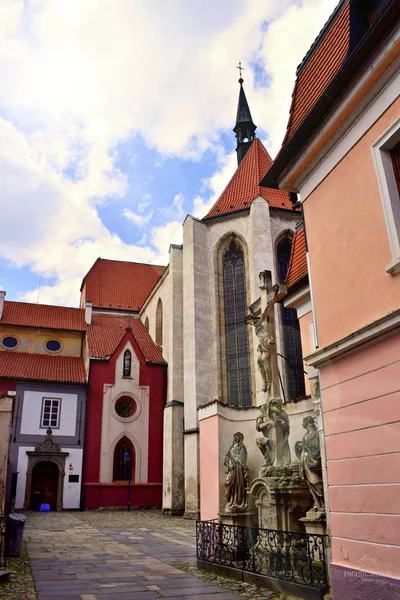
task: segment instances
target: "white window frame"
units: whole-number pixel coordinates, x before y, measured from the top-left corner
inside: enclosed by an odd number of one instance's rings
[[[372,152],[377,174],[383,208],[392,256],[392,260],[386,267],[386,271],[393,275],[400,273],[400,199],[395,178],[390,150],[400,142],[400,117],[391,126],[372,146]]]
[[[40,429],[47,429],[49,426],[52,429],[60,429],[61,411],[61,398],[47,397],[42,397],[42,407],[40,421]],[[58,408],[57,413],[57,424],[52,426],[51,422],[53,403],[57,404]],[[45,412],[45,405],[46,401],[50,401],[50,415],[48,424],[44,424]]]

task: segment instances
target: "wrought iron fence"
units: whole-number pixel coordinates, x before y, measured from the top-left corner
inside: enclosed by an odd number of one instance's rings
[[[6,527],[7,517],[3,515],[0,515],[0,569],[5,569],[6,565]]]
[[[223,524],[213,521],[197,521],[197,559],[209,563],[237,569],[259,575],[323,589],[327,589],[327,578],[325,552],[325,536],[319,535],[247,527]]]

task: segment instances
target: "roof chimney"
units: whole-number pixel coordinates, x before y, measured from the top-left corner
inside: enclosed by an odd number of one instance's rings
[[[85,321],[87,325],[90,325],[92,321],[92,302],[90,301],[86,301],[85,314]]]
[[[0,321],[1,319],[3,314],[4,304],[6,293],[5,291],[0,290]]]

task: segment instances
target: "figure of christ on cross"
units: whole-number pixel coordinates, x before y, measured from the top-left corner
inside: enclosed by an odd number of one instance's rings
[[[279,380],[277,363],[275,334],[274,311],[274,306],[285,294],[284,286],[275,285],[271,286],[271,272],[265,271],[260,274],[260,288],[262,292],[261,303],[262,314],[258,318],[249,307],[250,314],[246,317],[246,321],[251,323],[255,327],[255,331],[258,338],[257,358],[257,362],[263,381],[263,392],[268,393],[270,397],[272,392],[276,392],[279,388]]]

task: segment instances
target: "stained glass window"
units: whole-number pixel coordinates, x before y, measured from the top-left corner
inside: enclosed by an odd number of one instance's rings
[[[228,405],[235,407],[251,406],[251,391],[248,334],[246,322],[246,311],[247,307],[244,260],[243,251],[233,240],[223,257],[225,317],[226,351],[226,359],[228,390]]]
[[[305,397],[305,391],[304,372],[302,354],[300,330],[299,323],[296,310],[282,306],[281,309],[282,313],[283,341],[284,352],[287,377],[287,400],[293,400]],[[278,244],[278,268],[279,278],[282,283],[285,280],[289,264],[291,249],[291,239],[285,238]]]

